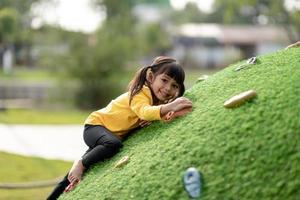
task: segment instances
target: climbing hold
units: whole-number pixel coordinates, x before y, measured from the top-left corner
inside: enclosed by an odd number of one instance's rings
[[[252,90],[249,90],[239,94],[232,97],[226,101],[224,103],[224,107],[229,108],[231,108],[239,106],[245,102],[257,96],[257,95],[256,91]]]
[[[300,41],[297,41],[297,42],[290,45],[285,48],[285,50],[296,47],[299,47],[300,45]]]
[[[257,57],[253,57],[249,58],[246,62],[246,63],[239,65],[236,69],[235,67],[235,71],[238,71],[246,67],[251,64],[255,64],[257,61]]]
[[[201,82],[205,80],[210,76],[207,75],[203,75],[201,76],[197,79],[196,83]]]
[[[255,64],[257,60],[257,57],[252,57],[246,61],[248,62],[246,63],[251,64]]]
[[[201,176],[197,169],[193,167],[191,167],[187,169],[184,175],[183,180],[185,188],[185,189],[188,193],[191,198],[196,198],[200,196],[202,187],[201,180]]]
[[[119,160],[115,165],[114,168],[119,168],[123,166],[129,162],[129,156],[125,156]]]

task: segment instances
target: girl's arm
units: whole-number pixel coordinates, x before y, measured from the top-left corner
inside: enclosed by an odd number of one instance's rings
[[[161,120],[161,116],[160,112],[161,108],[161,105],[153,106],[151,104],[151,98],[148,96],[147,96],[143,91],[138,94],[134,96],[131,102],[130,107],[133,112],[142,120],[147,121]]]
[[[192,108],[192,102],[188,99],[185,97],[180,97],[169,103],[162,105],[160,111],[161,116],[163,116],[170,112],[175,112],[179,111],[183,109],[190,108]]]
[[[142,120],[149,121],[160,120],[168,113],[172,111],[175,112],[179,111],[186,108],[192,108],[192,102],[188,99],[184,97],[180,97],[169,103],[165,104],[157,105],[155,106],[151,105],[151,98],[146,93],[142,91],[133,97],[130,106],[131,110],[136,113],[137,116]]]

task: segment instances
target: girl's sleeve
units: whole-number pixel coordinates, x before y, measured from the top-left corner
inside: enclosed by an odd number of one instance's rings
[[[140,119],[148,121],[161,120],[160,109],[161,109],[161,105],[156,106],[152,106],[151,103],[151,98],[144,94],[144,92],[141,92],[136,95],[133,98],[131,102],[130,106],[132,110]]]

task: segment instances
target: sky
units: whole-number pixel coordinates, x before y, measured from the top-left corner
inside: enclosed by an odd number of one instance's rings
[[[45,22],[51,24],[57,24],[66,29],[75,31],[90,32],[94,31],[104,18],[104,13],[96,9],[91,5],[89,0],[54,0],[54,4],[49,3],[45,1],[40,4],[35,5],[32,9],[32,13],[35,17],[32,23],[32,27],[36,28],[40,26]]]
[[[105,17],[102,11],[97,10],[90,4],[90,0],[54,0],[54,5],[46,2],[33,6],[32,13],[35,17],[32,23],[33,28],[37,28],[43,24],[44,22],[52,24],[57,24],[62,27],[69,30],[87,32],[93,32]],[[199,8],[204,11],[209,11],[214,0],[207,0],[200,2],[202,0],[170,0],[171,5],[176,9],[182,9],[188,1],[195,2],[199,5]]]
[[[42,4],[40,4],[33,6],[32,13],[35,17],[32,23],[33,28],[37,28],[44,23],[57,24],[63,28],[69,30],[87,32],[85,33],[93,32],[101,23],[105,17],[104,12],[101,12],[100,8],[96,9],[90,4],[90,0],[54,0],[55,4],[50,4],[46,1]],[[210,11],[214,0],[170,0],[171,5],[176,9],[183,9],[187,2],[195,2],[202,11],[206,12]],[[286,7],[289,9],[295,8],[300,9],[300,0],[285,0]]]

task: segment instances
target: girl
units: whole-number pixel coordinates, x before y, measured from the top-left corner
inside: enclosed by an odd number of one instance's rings
[[[61,193],[72,190],[81,180],[83,172],[87,170],[90,166],[98,162],[115,155],[122,146],[121,140],[127,135],[130,130],[148,125],[151,121],[160,120],[170,121],[175,117],[181,116],[191,111],[192,106],[192,102],[188,99],[182,96],[185,90],[184,83],[185,74],[181,66],[177,63],[175,59],[168,57],[161,56],[154,59],[152,64],[139,70],[129,85],[129,91],[121,95],[111,102],[104,108],[94,112],[89,115],[85,122],[83,138],[89,148],[80,160],[75,161],[70,171],[49,196],[48,199],[57,199]]]

